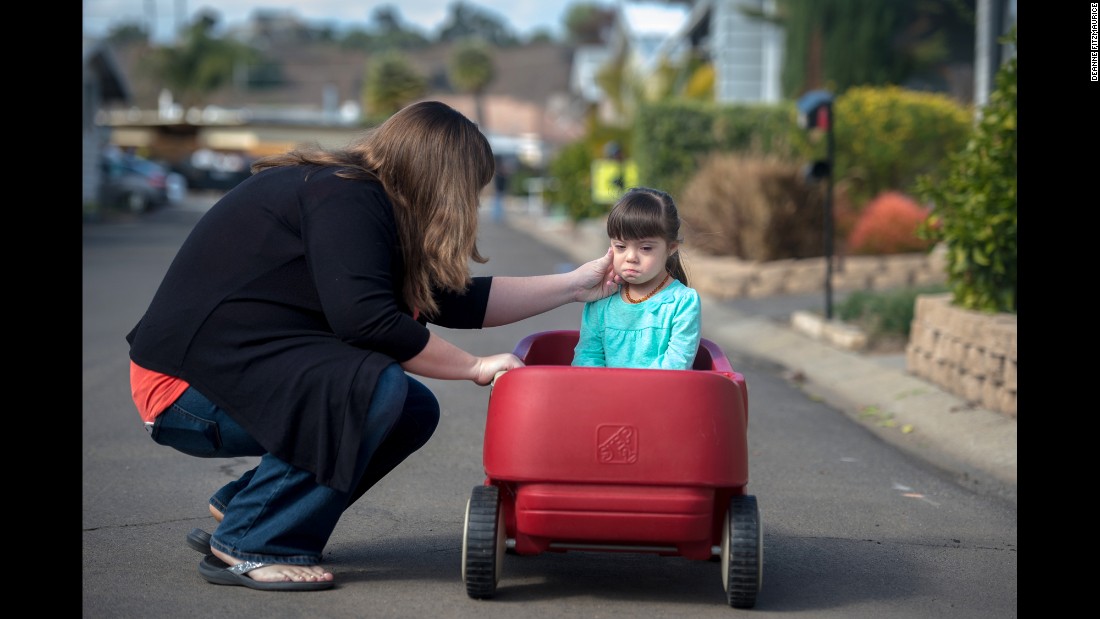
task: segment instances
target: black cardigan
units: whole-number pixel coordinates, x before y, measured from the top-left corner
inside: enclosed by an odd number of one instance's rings
[[[354,488],[353,470],[371,396],[380,371],[390,363],[409,360],[425,347],[430,336],[424,320],[415,320],[402,299],[403,265],[392,204],[379,184],[338,178],[333,167],[285,166],[256,173],[225,195],[201,218],[177,254],[144,316],[127,336],[132,361],[145,368],[184,379],[234,418],[269,452],[316,475],[318,482],[348,493]],[[432,322],[448,328],[482,328],[492,278],[479,277],[465,294],[437,294],[441,312]]]

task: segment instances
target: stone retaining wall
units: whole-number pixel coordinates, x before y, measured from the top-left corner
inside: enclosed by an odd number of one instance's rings
[[[692,284],[699,292],[719,298],[756,298],[778,295],[811,293],[824,290],[826,264],[823,257],[762,262],[749,262],[733,258],[686,253],[685,260]],[[879,256],[848,256],[835,258],[831,281],[833,291],[884,290],[944,283],[946,270],[944,249],[938,248],[933,252]]]
[[[947,391],[979,406],[1017,419],[1017,316],[1012,314],[988,314],[964,309],[951,305],[951,294],[918,296],[906,352],[907,371],[935,384]]]
[[[952,305],[948,294],[918,296],[906,351],[906,370],[948,392],[983,408],[1017,418],[1017,316],[1012,314],[989,314],[961,309]],[[689,262],[692,285],[702,293],[721,298],[754,297],[821,291],[824,285],[824,259],[816,259],[748,264],[729,259],[707,257]],[[927,254],[846,257],[833,273],[833,286],[835,291],[884,290],[946,282],[943,251],[938,250]],[[791,317],[794,328],[838,346],[858,350],[866,343],[866,338],[842,324],[796,315]],[[827,332],[816,335],[804,326],[819,324]]]
[[[918,296],[906,352],[906,370],[948,392],[983,408],[1017,418],[1017,316],[1010,314],[986,314],[957,308],[950,303],[951,294]],[[692,284],[701,293],[720,298],[758,297],[816,292],[824,289],[825,263],[823,258],[750,263],[730,258],[691,255],[687,262]],[[946,282],[946,265],[943,247],[929,253],[881,256],[851,256],[838,259],[831,276],[834,291],[886,290]],[[844,326],[797,315],[792,317],[794,328],[806,332],[804,325],[822,324],[828,327],[828,334],[810,335],[842,347],[856,349],[866,344],[866,338]]]

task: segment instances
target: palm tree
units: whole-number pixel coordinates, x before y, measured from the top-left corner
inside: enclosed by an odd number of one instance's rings
[[[419,74],[403,54],[395,50],[376,54],[369,65],[363,90],[364,106],[371,118],[383,118],[391,115],[409,103],[425,94],[427,80]]]
[[[495,70],[492,53],[488,45],[481,39],[471,38],[463,40],[456,44],[454,53],[451,57],[448,66],[448,80],[457,91],[472,94],[474,99],[475,111],[475,122],[484,127],[483,94],[495,77]]]
[[[171,91],[184,108],[202,105],[210,94],[231,83],[240,68],[255,64],[260,55],[248,46],[229,39],[215,37],[213,33],[217,20],[216,14],[203,12],[184,32],[180,43],[175,46],[156,48],[143,64],[143,69],[158,77],[163,85]]]

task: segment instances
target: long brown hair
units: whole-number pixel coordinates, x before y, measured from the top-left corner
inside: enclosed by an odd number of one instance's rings
[[[424,101],[409,105],[343,149],[325,149],[316,145],[300,147],[285,153],[259,159],[252,166],[253,173],[269,167],[310,164],[342,167],[339,176],[355,180],[377,180],[393,202],[406,270],[403,296],[406,303],[430,317],[439,310],[431,291],[433,287],[453,291],[464,291],[471,282],[469,259],[482,264],[488,260],[479,253],[476,243],[480,194],[492,179],[495,167],[492,149],[477,125],[454,109],[438,101]]]
[[[681,221],[674,201],[668,193],[656,189],[644,187],[635,187],[627,191],[612,208],[607,219],[607,234],[610,239],[629,240],[657,237],[669,244],[677,243],[682,247],[668,257],[665,268],[674,278],[688,286],[688,279],[681,257],[683,240],[680,234]]]

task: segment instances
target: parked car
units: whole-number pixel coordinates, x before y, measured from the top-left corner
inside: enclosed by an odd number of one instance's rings
[[[181,202],[186,194],[186,182],[183,176],[170,170],[158,163],[135,155],[120,153],[104,155],[102,162],[102,201],[104,205],[122,208],[138,213]]]
[[[216,151],[205,148],[200,148],[192,153],[190,157],[175,167],[176,171],[183,175],[189,188],[199,190],[228,191],[251,175],[250,167],[253,160],[246,153],[231,151]]]

